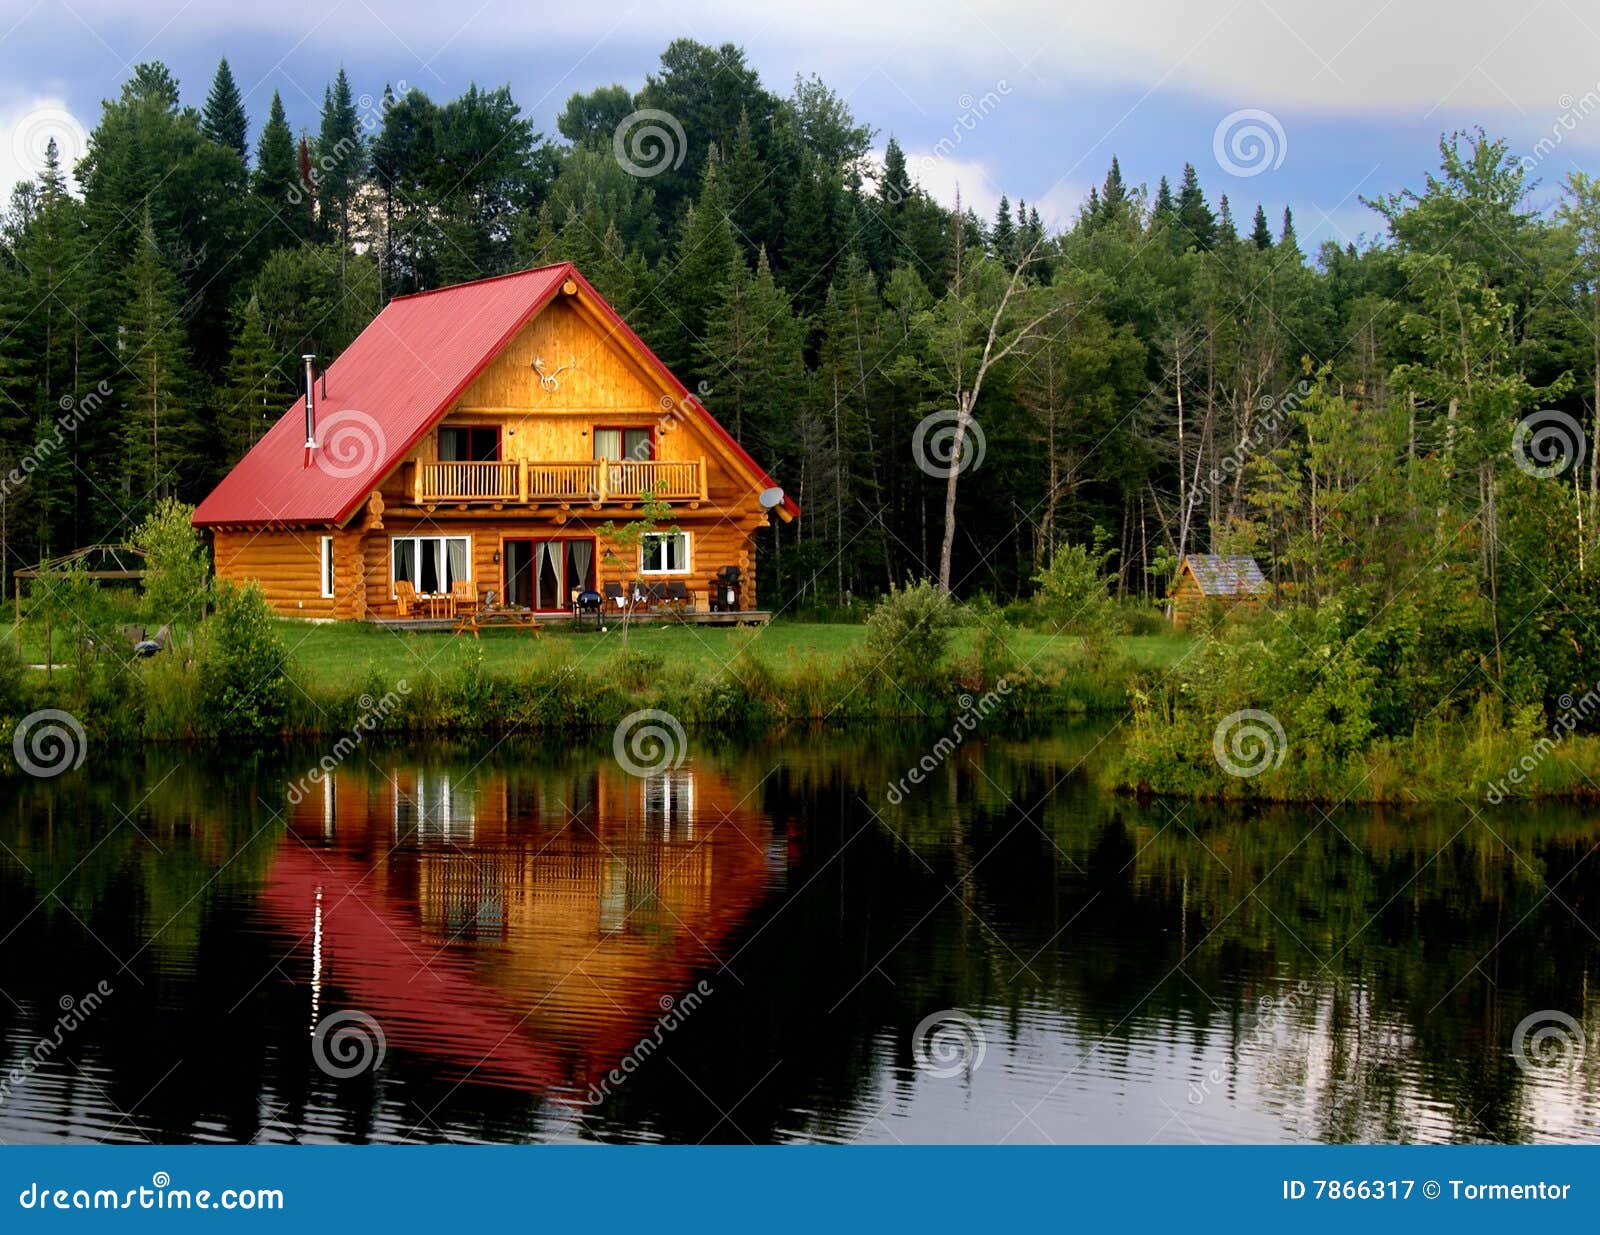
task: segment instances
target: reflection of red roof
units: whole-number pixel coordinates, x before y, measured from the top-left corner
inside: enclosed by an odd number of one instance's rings
[[[758,483],[771,488],[774,481],[695,399],[569,262],[393,299],[326,371],[326,395],[319,382],[315,407],[319,434],[342,413],[361,413],[377,440],[377,464],[340,475],[345,469],[316,467],[304,448],[304,403],[298,399],[205,499],[193,516],[196,526],[342,523],[381,479],[398,464],[486,366],[549,301],[569,278],[615,327],[614,334],[637,352],[662,378],[680,402],[695,409],[707,425],[754,474]],[[800,508],[787,497],[784,506],[794,515]]]
[[[729,828],[723,843],[727,860],[715,865],[715,895],[677,921],[669,940],[643,948],[623,934],[596,938],[588,957],[629,952],[646,966],[641,981],[609,982],[586,967],[546,973],[531,985],[525,980],[540,966],[517,968],[504,962],[520,948],[538,950],[544,941],[530,936],[478,950],[469,942],[444,942],[421,921],[418,904],[375,869],[370,840],[379,822],[372,814],[343,821],[338,849],[319,847],[291,832],[284,837],[260,896],[260,906],[274,930],[295,942],[297,954],[310,955],[312,927],[321,906],[322,980],[343,1002],[324,996],[324,1009],[355,1008],[376,1018],[391,1046],[440,1063],[453,1079],[550,1095],[562,1101],[600,1079],[656,1027],[661,1014],[708,972],[767,884],[764,856],[733,817],[710,826]],[[563,996],[581,998],[583,1015],[567,1020],[566,1031],[553,1035],[544,1020],[568,1002]],[[568,871],[570,856],[556,845],[545,858],[553,866]],[[591,892],[597,919],[602,891],[597,883]]]

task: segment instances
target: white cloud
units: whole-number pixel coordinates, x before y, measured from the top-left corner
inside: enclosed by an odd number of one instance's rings
[[[1331,113],[1401,111],[1421,117],[1439,107],[1548,112],[1562,93],[1589,91],[1600,74],[1600,13],[1570,0],[1534,0],[1518,6],[1499,0],[1234,0],[1232,4],[1169,0],[1107,5],[1099,0],[1016,0],[998,7],[972,0],[813,0],[805,5],[751,6],[744,0],[705,0],[617,12],[602,6],[487,5],[457,23],[442,22],[434,0],[392,0],[377,11],[366,5],[327,6],[326,0],[282,0],[254,12],[220,0],[155,0],[132,11],[123,0],[80,0],[73,12],[120,54],[181,11],[183,38],[208,40],[255,30],[274,43],[311,36],[322,46],[369,42],[433,63],[444,50],[502,49],[525,41],[544,79],[554,80],[590,58],[597,45],[662,46],[673,36],[744,43],[758,62],[818,70],[842,87],[882,73],[921,106],[938,107],[953,91],[1005,78],[1028,95],[1081,89],[1086,83],[1198,93],[1237,105]]]
[[[40,97],[27,101],[19,101],[0,110],[0,197],[7,197],[17,181],[35,179],[43,169],[48,142],[55,139],[62,168],[73,186],[72,167],[86,152],[88,130],[59,97]]]

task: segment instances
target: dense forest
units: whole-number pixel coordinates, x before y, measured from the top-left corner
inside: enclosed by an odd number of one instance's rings
[[[1575,173],[1554,212],[1529,205],[1537,181],[1503,144],[1477,131],[1442,139],[1440,168],[1413,189],[1369,201],[1387,232],[1379,242],[1303,252],[1291,218],[1207,195],[1192,164],[1150,188],[1125,182],[1116,160],[1068,229],[1047,235],[1036,208],[1002,199],[992,220],[932,201],[893,136],[884,140],[820,79],[798,79],[785,96],[767,88],[737,48],[676,40],[638,91],[616,84],[570,98],[552,136],[537,132],[505,86],[438,102],[418,90],[332,81],[315,132],[294,132],[277,97],[257,125],[224,60],[197,109],[162,64],[141,64],[104,108],[75,169],[52,153],[38,180],[15,187],[0,233],[0,476],[0,524],[8,570],[92,542],[122,539],[163,496],[197,500],[294,397],[299,353],[336,356],[391,296],[570,258],[806,509],[763,560],[763,591],[789,605],[832,609],[913,579],[943,576],[957,595],[1023,596],[1062,544],[1096,545],[1118,595],[1156,599],[1185,551],[1253,551],[1282,595],[1316,601],[1355,578],[1379,606],[1425,561],[1464,586],[1503,674],[1511,639],[1553,637],[1529,612],[1600,555],[1597,458],[1576,459],[1600,389],[1600,187]],[[1419,604],[1464,595],[1451,581]]]

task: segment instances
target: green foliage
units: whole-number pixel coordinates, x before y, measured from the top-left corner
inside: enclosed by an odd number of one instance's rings
[[[875,607],[866,624],[865,651],[871,671],[890,682],[912,687],[925,687],[939,680],[958,615],[953,601],[928,579],[905,587],[892,587]]]
[[[1112,621],[1111,602],[1108,592],[1106,570],[1118,551],[1108,547],[1109,533],[1096,528],[1093,545],[1067,544],[1060,546],[1048,563],[1033,579],[1037,586],[1036,598],[1040,607],[1059,629],[1101,641],[1110,634]]]
[[[156,623],[194,625],[200,622],[209,593],[209,565],[201,536],[192,523],[194,508],[171,498],[161,501],[134,533],[133,544],[144,552],[145,577],[142,584],[145,600],[151,620]]]
[[[289,688],[286,671],[287,653],[275,616],[255,583],[238,586],[222,581],[217,589],[216,608],[203,633],[198,662],[198,696],[201,727],[208,735],[258,739],[278,734],[284,727]]]

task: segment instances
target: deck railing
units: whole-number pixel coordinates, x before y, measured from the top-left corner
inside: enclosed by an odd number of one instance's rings
[[[415,496],[419,502],[524,503],[532,502],[593,503],[612,501],[638,501],[647,490],[666,501],[706,501],[704,458],[688,461],[622,460],[535,462],[520,461],[468,462],[431,462],[419,464]]]

